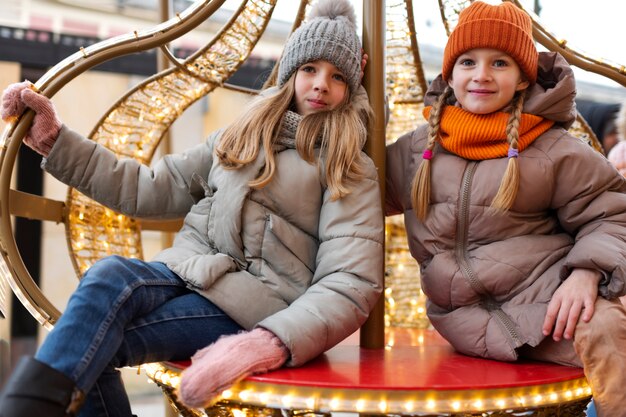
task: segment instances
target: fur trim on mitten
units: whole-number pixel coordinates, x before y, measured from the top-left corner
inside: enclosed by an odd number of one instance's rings
[[[25,144],[43,156],[47,157],[58,136],[62,123],[59,119],[52,103],[47,97],[34,91],[31,83],[27,81],[23,81],[25,82],[13,84],[6,89],[2,98],[2,118],[6,121],[13,121],[23,113],[26,108],[32,109],[35,113],[32,124],[27,134],[24,139]]]
[[[192,365],[182,373],[180,385],[178,389],[178,397],[183,404],[195,408],[201,408],[210,405],[223,391],[239,381],[252,374],[261,373],[276,369],[283,365],[289,357],[289,351],[281,341],[271,332],[262,328],[257,328],[251,331],[222,337],[211,345],[198,351],[192,358]]]
[[[6,122],[12,122],[25,111],[26,107],[21,98],[21,92],[25,89],[31,88],[32,84],[28,81],[24,81],[24,82],[12,84],[4,90],[2,97],[2,101],[1,118]]]
[[[24,143],[43,156],[47,157],[59,134],[62,124],[57,115],[52,103],[48,98],[29,89],[24,89],[21,93],[21,97],[26,106],[34,110],[36,114],[31,127],[27,135],[24,139]]]

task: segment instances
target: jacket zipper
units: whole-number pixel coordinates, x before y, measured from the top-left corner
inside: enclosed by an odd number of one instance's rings
[[[507,314],[501,310],[500,305],[496,302],[492,298],[475,274],[474,270],[470,266],[467,249],[468,239],[469,217],[470,193],[472,180],[477,166],[477,162],[470,162],[465,170],[462,180],[458,209],[457,237],[455,251],[456,259],[463,274],[469,282],[472,289],[482,296],[485,307],[498,321],[506,331],[511,339],[515,342],[515,346],[519,346],[522,344],[513,322]]]

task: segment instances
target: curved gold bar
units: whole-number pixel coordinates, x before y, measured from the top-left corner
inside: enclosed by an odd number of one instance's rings
[[[615,65],[610,63],[605,60],[586,54],[581,51],[569,46],[567,40],[559,38],[546,29],[545,25],[541,23],[538,16],[524,7],[518,0],[508,0],[527,12],[533,22],[533,35],[536,40],[549,50],[559,52],[570,64],[585,70],[596,73],[605,77],[609,78],[626,87],[626,68],[622,65]]]
[[[60,314],[56,308],[43,294],[32,278],[25,266],[16,244],[12,229],[10,206],[10,193],[11,175],[21,141],[30,127],[33,117],[33,111],[28,111],[20,118],[20,122],[16,125],[10,123],[4,131],[1,141],[2,147],[0,155],[0,250],[2,257],[0,261],[0,277],[8,282],[11,288],[18,299],[35,319],[45,327],[49,329]],[[8,140],[6,135],[21,138],[12,142]]]
[[[150,29],[122,35],[96,43],[68,57],[56,65],[40,78],[35,84],[47,97],[51,97],[68,82],[79,74],[99,64],[120,56],[148,50],[157,47],[181,36],[195,28],[203,22],[222,6],[225,0],[199,0],[177,16]]]
[[[302,23],[305,17],[307,7],[309,6],[310,0],[300,0],[300,4],[293,24],[290,33],[293,33]],[[274,66],[270,75],[264,84],[264,88],[266,88],[275,85],[278,74],[278,70],[280,59],[279,59]]]

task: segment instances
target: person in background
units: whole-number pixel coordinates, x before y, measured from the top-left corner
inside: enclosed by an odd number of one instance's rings
[[[622,103],[621,107],[615,120],[615,128],[618,137],[618,141],[614,147],[608,152],[607,158],[615,167],[619,171],[621,175],[626,177],[626,103]],[[626,296],[624,296],[619,299],[626,308]]]
[[[618,143],[619,139],[616,123],[616,118],[620,107],[620,103],[598,103],[579,99],[576,103],[577,111],[585,120],[598,139],[603,149],[604,155],[608,155],[611,149]]]
[[[618,141],[614,147],[607,153],[607,158],[623,176],[626,176],[626,103],[623,103],[614,123],[618,139]]]

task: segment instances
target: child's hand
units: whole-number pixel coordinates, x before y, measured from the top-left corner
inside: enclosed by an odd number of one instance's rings
[[[182,403],[193,408],[207,407],[226,389],[242,379],[252,374],[264,372],[278,368],[284,364],[289,357],[289,351],[280,340],[271,332],[262,328],[257,328],[249,332],[245,332],[234,335],[221,337],[218,341],[199,351],[192,357],[192,365],[183,372],[177,394]]]
[[[31,88],[32,84],[28,81],[24,81],[24,82],[12,84],[4,90],[2,98],[2,103],[1,118],[6,122],[11,122],[16,119],[25,111],[26,107],[21,98],[21,92],[25,89]]]
[[[598,286],[601,276],[600,272],[588,269],[576,268],[572,272],[568,278],[564,281],[554,294],[549,304],[545,320],[543,326],[543,334],[547,336],[552,332],[554,341],[559,341],[563,336],[566,340],[573,338],[576,326],[580,317],[583,321],[588,322],[593,316],[595,303],[598,291]]]
[[[364,70],[368,60],[368,56],[362,49],[361,71],[360,74],[361,79],[363,78],[364,74]]]
[[[4,92],[2,98],[2,119],[6,121],[13,121],[23,113],[28,108],[32,109],[35,113],[32,125],[24,140],[25,144],[40,154],[47,157],[58,136],[62,123],[58,118],[52,102],[46,97],[34,91],[33,85],[27,81],[10,85]]]

